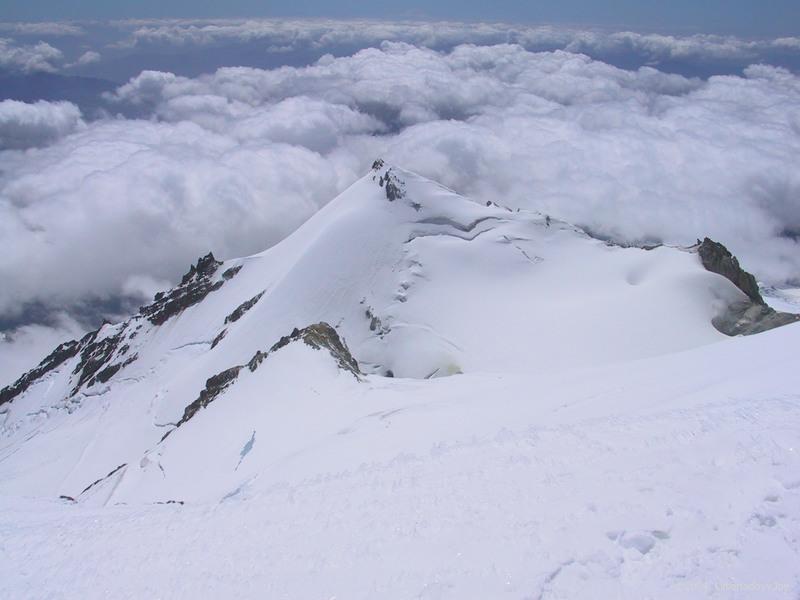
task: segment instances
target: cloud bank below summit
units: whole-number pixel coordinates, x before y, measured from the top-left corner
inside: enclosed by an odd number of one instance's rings
[[[0,68],[26,72],[63,70],[120,81],[151,67],[192,76],[230,65],[270,68],[282,65],[305,66],[328,51],[340,57],[384,41],[401,42],[446,52],[465,43],[480,45],[517,44],[530,51],[563,50],[587,55],[627,69],[647,65],[686,75],[706,76],[721,73],[740,73],[747,64],[764,62],[800,72],[800,36],[746,38],[722,34],[642,32],[606,28],[486,22],[422,21],[384,21],[368,19],[143,19],[50,23],[0,22]]]
[[[440,21],[400,21],[300,19],[248,19],[202,20],[175,19],[171,20],[133,20],[116,24],[127,33],[118,45],[124,47],[163,45],[184,46],[218,45],[233,42],[268,41],[273,49],[293,51],[307,47],[368,46],[387,41],[403,42],[436,49],[447,48],[466,43],[479,45],[518,44],[528,49],[545,48],[592,54],[598,52],[637,52],[652,59],[685,57],[708,58],[757,58],[761,53],[773,50],[800,51],[800,36],[760,39],[746,39],[730,35],[704,34],[680,35],[545,25],[521,25],[488,22],[468,23]]]
[[[787,70],[763,65],[750,66],[742,76],[716,76],[705,80],[664,73],[648,66],[630,72],[570,51],[531,52],[516,43],[487,46],[461,45],[446,53],[395,41],[338,58],[328,55],[309,66],[268,69],[232,67],[194,78],[146,70],[108,96],[109,116],[88,123],[70,103],[0,104],[0,141],[7,149],[0,154],[0,237],[8,242],[0,261],[0,321],[25,324],[27,305],[46,306],[55,311],[126,296],[140,301],[175,280],[198,255],[212,249],[221,258],[257,252],[279,241],[368,169],[376,155],[437,180],[477,200],[536,210],[588,227],[597,234],[621,240],[688,244],[705,234],[723,241],[768,284],[800,280],[800,179],[795,162],[800,153],[800,78]],[[113,116],[113,112],[142,115],[137,119]]]

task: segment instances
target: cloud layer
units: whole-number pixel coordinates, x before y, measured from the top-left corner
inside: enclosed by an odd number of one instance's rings
[[[745,256],[764,278],[773,281],[796,279],[800,271],[796,243],[789,234],[800,230],[799,178],[793,165],[800,151],[800,89],[798,77],[783,70],[765,66],[751,66],[742,77],[714,77],[705,81],[664,74],[649,67],[627,72],[570,52],[532,53],[512,44],[487,47],[461,46],[446,54],[399,43],[384,43],[380,49],[368,49],[346,58],[325,57],[313,66],[301,69],[221,69],[213,75],[192,79],[147,71],[117,90],[115,101],[149,106],[161,122],[179,123],[189,121],[216,133],[257,132],[252,122],[273,123],[277,108],[292,114],[286,103],[315,100],[317,107],[297,112],[296,139],[279,139],[323,153],[330,149],[336,122],[341,124],[338,151],[355,157],[362,166],[377,152],[480,198],[500,197],[508,204],[542,209],[616,238],[687,243],[705,234],[721,237]],[[301,123],[325,107],[345,109],[347,116],[327,117],[326,143],[315,137],[313,125],[304,134]],[[367,138],[354,137],[356,114],[370,115],[390,134]],[[381,128],[362,121],[363,132],[381,133]]]
[[[244,42],[264,39],[272,49],[296,50],[306,47],[364,47],[378,44],[384,41],[394,41],[432,48],[446,48],[465,43],[484,45],[511,43],[530,49],[543,47],[590,54],[616,52],[645,54],[652,59],[699,57],[756,59],[762,52],[778,49],[797,50],[800,45],[800,37],[754,40],[722,35],[696,34],[684,36],[543,25],[533,26],[502,23],[476,23],[401,21],[385,22],[372,20],[280,19],[177,20],[137,20],[118,22],[116,27],[129,32],[120,44],[126,46],[165,44],[177,46],[226,44],[233,41]]]
[[[55,102],[39,101],[35,103],[27,103],[11,100],[0,101],[0,149],[14,148],[19,149],[38,146],[43,146],[79,129],[84,125],[79,109],[73,104],[66,102]]]
[[[509,23],[463,23],[457,22],[308,19],[167,19],[46,23],[0,23],[0,68],[30,71],[81,68],[81,73],[117,79],[123,69],[126,77],[153,66],[149,61],[182,74],[192,75],[227,65],[271,67],[279,63],[301,67],[326,52],[343,55],[387,41],[401,42],[442,51],[450,51],[457,45],[469,43],[479,45],[516,44],[530,51],[561,50],[583,54],[626,68],[649,65],[688,75],[740,72],[747,64],[765,62],[800,71],[800,37],[749,39],[729,35],[644,33],[604,28],[586,28],[544,25],[537,26]]]
[[[31,72],[37,71],[52,72],[57,70],[57,65],[63,58],[63,53],[58,49],[43,41],[33,44],[20,44],[11,39],[0,37],[0,68],[12,71]]]
[[[800,279],[800,170],[800,78],[784,69],[760,65],[749,67],[744,75],[691,79],[646,67],[629,72],[569,51],[534,53],[514,43],[491,46],[461,45],[446,53],[396,41],[343,57],[325,56],[311,67],[274,69],[226,68],[195,79],[154,71],[142,72],[107,98],[116,111],[137,110],[143,119],[111,117],[85,124],[74,105],[0,103],[0,134],[11,149],[0,153],[0,280],[0,318],[24,320],[26,307],[33,304],[57,311],[78,304],[130,296],[140,300],[175,280],[195,257],[211,249],[221,258],[258,252],[280,240],[363,173],[378,155],[479,199],[539,210],[620,240],[687,244],[706,234],[726,243],[748,267],[770,284]]]

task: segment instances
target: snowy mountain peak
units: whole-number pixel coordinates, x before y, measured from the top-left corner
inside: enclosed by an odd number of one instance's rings
[[[83,501],[112,502],[217,499],[253,480],[278,458],[297,450],[298,439],[353,429],[341,421],[345,405],[377,389],[400,395],[465,378],[546,377],[588,369],[602,369],[719,344],[729,339],[719,331],[749,333],[794,320],[774,315],[750,296],[728,252],[704,242],[695,252],[665,246],[646,250],[608,245],[571,226],[534,212],[510,210],[492,202],[478,204],[435,182],[377,159],[370,171],[281,243],[257,255],[220,262],[211,253],[197,260],[176,287],[159,295],[126,322],[102,327],[81,340],[60,346],[36,368],[0,393],[0,435],[14,452],[0,462],[0,480],[13,493],[63,495]],[[272,432],[268,442],[260,435],[245,460],[239,451],[256,430]]]

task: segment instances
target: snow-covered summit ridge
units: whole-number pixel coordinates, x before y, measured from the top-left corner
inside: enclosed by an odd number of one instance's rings
[[[81,340],[61,345],[38,367],[0,393],[0,434],[14,451],[0,462],[0,479],[6,489],[19,493],[54,495],[109,501],[211,497],[243,483],[296,443],[289,440],[234,473],[227,469],[228,454],[217,455],[200,440],[215,440],[227,447],[218,423],[229,423],[231,412],[266,416],[264,407],[291,397],[310,410],[336,411],[339,394],[364,395],[374,386],[404,390],[415,379],[420,387],[436,385],[429,380],[451,375],[532,377],[619,365],[726,342],[718,326],[722,315],[730,323],[730,307],[747,304],[748,296],[726,274],[707,271],[696,252],[674,248],[620,248],[592,238],[576,227],[536,213],[476,203],[439,184],[378,160],[370,171],[281,243],[257,255],[220,262],[211,253],[198,261],[175,288],[157,295],[154,301],[124,323],[105,325]],[[193,483],[198,455],[224,475],[199,487]],[[286,407],[282,417],[303,420]]]
[[[559,339],[575,333],[582,342],[592,337],[588,315],[635,320],[648,301],[670,304],[668,298],[636,298],[650,295],[634,288],[657,282],[684,294],[666,282],[680,270],[666,266],[681,261],[696,262],[680,255],[675,249],[648,248],[652,253],[615,248],[613,259],[579,229],[537,214],[507,210],[493,203],[479,205],[438,184],[377,159],[371,170],[283,243],[260,254],[223,263],[210,254],[200,259],[174,289],[157,294],[153,302],[125,323],[104,326],[80,340],[62,344],[36,368],[0,392],[0,404],[7,403],[47,373],[79,354],[81,359],[74,368],[72,394],[107,381],[139,357],[135,348],[145,347],[156,326],[166,325],[174,337],[190,337],[187,310],[203,303],[194,320],[218,321],[207,317],[233,306],[210,338],[209,350],[236,351],[243,345],[258,351],[267,335],[255,347],[251,335],[234,347],[228,330],[259,302],[265,309],[256,312],[277,313],[267,326],[274,341],[291,329],[327,319],[357,341],[356,352],[368,372],[420,377],[462,371],[463,345],[440,332],[444,321],[480,355],[481,339],[492,339],[502,330],[548,333],[548,323],[558,322]],[[775,318],[751,289],[755,281],[722,246],[708,239],[696,248],[706,269],[726,277],[752,301],[719,282],[691,291],[706,296],[704,303],[690,307],[708,318],[677,345],[713,340],[708,323],[727,334],[752,333],[795,320],[790,314]],[[247,265],[246,273],[223,299],[205,301]],[[615,286],[622,282],[621,300],[639,304],[624,312],[609,305]],[[526,310],[525,302],[564,316],[560,322]],[[492,295],[485,281],[510,287]],[[658,328],[654,318],[648,321],[641,330]],[[587,284],[585,290],[576,294],[575,285]],[[406,356],[409,343],[417,359]],[[671,350],[675,340],[661,339]],[[183,339],[181,344],[203,343]],[[663,274],[651,276],[650,269]]]

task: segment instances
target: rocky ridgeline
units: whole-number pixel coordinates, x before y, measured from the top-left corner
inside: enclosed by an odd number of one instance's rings
[[[206,407],[228,388],[236,382],[242,370],[246,368],[251,372],[255,372],[264,360],[277,351],[293,342],[302,340],[306,344],[316,350],[327,350],[336,361],[339,368],[351,373],[358,379],[362,376],[358,363],[334,328],[327,323],[321,322],[301,329],[296,328],[288,335],[282,337],[268,351],[257,351],[253,357],[244,365],[237,365],[224,370],[208,379],[204,388],[196,399],[185,408],[183,416],[176,424],[176,428],[188,421],[200,410]],[[175,429],[166,433],[161,440],[166,439]]]
[[[702,242],[698,240],[697,251],[705,268],[709,271],[722,275],[731,281],[750,298],[753,303],[762,305],[766,304],[759,291],[758,285],[755,277],[741,268],[738,261],[723,244],[714,241],[707,237]]]
[[[189,307],[199,303],[210,293],[219,289],[228,280],[235,276],[241,267],[234,267],[225,271],[222,275],[222,279],[214,281],[213,277],[223,263],[215,259],[211,252],[198,260],[197,265],[192,265],[190,269],[183,277],[179,285],[166,292],[161,292],[155,296],[153,303],[140,309],[140,313],[148,319],[153,325],[160,325]]]
[[[72,373],[77,379],[72,391],[73,395],[77,393],[82,386],[91,387],[97,382],[104,383],[111,379],[120,369],[134,361],[137,357],[135,353],[127,357],[130,347],[125,341],[132,333],[136,337],[130,321],[124,324],[118,333],[98,339],[102,328],[96,331],[90,341],[83,345],[80,354],[80,360]]]
[[[746,295],[748,299],[730,304],[724,312],[713,319],[712,324],[721,332],[727,335],[750,335],[763,332],[781,326],[800,321],[800,315],[776,311],[767,305],[760,293],[756,279],[752,274],[742,269],[737,259],[725,246],[706,237],[701,243],[699,239],[696,248],[705,270],[724,276]]]
[[[387,199],[391,202],[405,197],[405,185],[403,181],[399,179],[390,166],[385,173],[379,176],[378,182],[380,187],[384,189]],[[379,158],[373,162],[372,171],[379,171],[384,168],[385,164],[383,160]]]
[[[81,348],[83,341],[72,340],[59,345],[53,352],[40,362],[38,366],[26,373],[14,383],[0,390],[0,406],[10,401],[14,398],[22,393],[36,381],[51,371],[57,368],[65,362],[77,355]],[[93,335],[88,333],[87,337]]]
[[[145,319],[154,325],[161,325],[187,308],[199,303],[210,293],[218,289],[237,274],[241,267],[233,267],[222,273],[221,279],[215,281],[214,276],[222,264],[210,253],[198,260],[182,278],[180,284],[167,292],[158,293],[151,304],[141,308],[138,314],[118,326],[105,324],[82,338],[61,344],[36,367],[23,375],[14,383],[0,390],[0,407],[26,391],[34,383],[72,358],[79,356],[79,360],[72,373],[74,382],[71,395],[77,394],[81,388],[109,381],[120,369],[136,360],[137,355],[130,352],[130,341],[138,335]]]
[[[251,299],[244,302],[225,318],[224,323],[227,324],[232,323],[237,321],[259,301],[266,291],[262,291]]]

